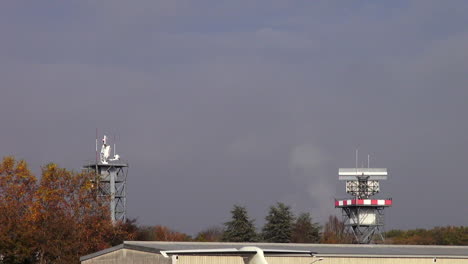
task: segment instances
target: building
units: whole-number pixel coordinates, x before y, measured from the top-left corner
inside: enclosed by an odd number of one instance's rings
[[[311,264],[319,261],[323,264],[419,264],[433,263],[446,264],[468,264],[468,246],[427,246],[405,245],[358,245],[304,244],[247,243],[190,242],[126,241],[123,244],[85,256],[80,259],[82,264],[119,264],[123,263],[142,264],[156,263],[171,264],[212,264],[216,263],[223,264],[254,264],[258,263],[279,264]]]

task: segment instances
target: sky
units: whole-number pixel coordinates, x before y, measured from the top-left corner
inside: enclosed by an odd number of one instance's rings
[[[175,230],[191,234],[228,221],[233,204],[244,205],[260,229],[270,206],[283,201],[296,213],[310,212],[314,220],[324,223],[329,215],[341,215],[334,207],[334,199],[347,197],[344,183],[338,180],[338,167],[355,167],[355,149],[359,149],[361,166],[366,166],[368,153],[373,167],[389,168],[389,180],[382,182],[379,197],[392,197],[395,205],[385,211],[386,229],[405,229],[468,224],[467,203],[468,121],[468,1],[259,1],[243,0],[237,1],[135,0],[29,1],[13,0],[0,2],[0,88],[1,156],[13,155],[28,162],[34,173],[39,176],[41,166],[51,162],[76,171],[94,158],[96,128],[116,141],[118,154],[129,163],[127,203],[127,215],[143,225],[166,225]]]

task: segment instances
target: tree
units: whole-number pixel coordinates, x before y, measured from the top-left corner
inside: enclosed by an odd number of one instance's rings
[[[127,240],[136,240],[138,235],[139,229],[140,229],[138,225],[137,224],[137,220],[135,219],[126,219],[126,221],[124,222],[117,222],[115,226],[114,224],[113,231],[110,236],[106,238],[106,241],[112,246],[118,245],[122,243]]]
[[[69,263],[76,262],[82,255],[109,247],[115,231],[110,220],[108,209],[104,202],[96,196],[92,183],[95,175],[84,173],[75,173],[59,167],[52,163],[43,167],[41,180],[38,187],[34,206],[35,218],[35,223],[37,227],[36,239],[37,245],[37,255],[40,263],[52,263],[56,262]]]
[[[234,242],[254,242],[257,240],[257,236],[253,222],[253,220],[250,220],[245,207],[234,205],[234,206],[231,212],[232,216],[232,220],[224,224],[225,226],[224,232],[222,238],[223,241]]]
[[[136,237],[135,239],[139,241],[155,241],[156,239],[156,237],[154,231],[154,227],[152,226],[139,226],[137,232]]]
[[[29,170],[25,161],[21,161],[17,162],[13,157],[5,157],[0,164],[0,256],[2,256],[2,263],[30,263],[34,262],[34,248],[35,250],[34,235],[37,229],[34,225],[34,213],[32,210],[36,188],[36,179]]]
[[[196,241],[205,242],[218,242],[222,240],[223,232],[224,232],[222,227],[214,226],[215,227],[210,227],[206,229],[201,231],[196,235],[195,239]]]
[[[286,206],[285,204],[278,202],[276,206],[271,206],[269,213],[266,217],[266,223],[263,228],[262,235],[263,239],[268,242],[283,243],[287,243],[291,242],[291,237],[293,228],[294,220],[294,216],[289,206]]]
[[[313,223],[311,218],[310,213],[301,213],[298,217],[293,227],[291,238],[291,242],[296,243],[318,243],[320,240],[320,230],[321,228],[318,223]]]
[[[189,235],[180,232],[174,231],[165,226],[162,226],[158,225],[154,227],[155,240],[160,241],[190,241],[191,239]]]
[[[324,230],[321,241],[322,243],[331,244],[341,243],[345,244],[353,242],[352,241],[352,235],[347,232],[346,231],[344,223],[341,221],[335,216],[329,216],[328,222],[325,225]]]
[[[158,225],[154,226],[140,226],[136,232],[135,239],[142,241],[190,241],[192,240],[190,236],[184,233],[179,232],[173,230],[166,226]]]
[[[445,226],[447,227],[437,227],[428,230],[424,229],[402,230],[391,230],[386,233],[387,242],[393,244],[400,244],[423,245],[468,245],[468,227]]]
[[[26,163],[22,161],[17,162],[13,157],[6,157],[0,165],[0,255],[3,263],[79,263],[79,257],[111,246],[132,237],[133,228],[132,223],[119,223],[112,225],[109,215],[109,209],[105,200],[98,198],[93,183],[96,175],[88,173],[75,173],[59,167],[52,163],[43,167],[39,183],[29,170]]]

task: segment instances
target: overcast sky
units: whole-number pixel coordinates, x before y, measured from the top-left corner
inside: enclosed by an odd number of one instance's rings
[[[176,230],[192,234],[212,225],[219,225],[228,220],[233,204],[245,205],[260,228],[269,207],[278,201],[291,205],[295,212],[311,212],[314,219],[323,223],[329,215],[341,213],[334,206],[334,198],[346,197],[344,182],[338,182],[338,167],[355,167],[355,149],[359,148],[362,163],[371,155],[371,167],[388,167],[390,176],[382,185],[381,197],[392,197],[395,205],[386,211],[386,229],[442,226],[468,224],[468,176],[466,168],[468,161],[468,1],[251,1],[175,1],[171,0],[45,1],[12,1],[0,2],[0,89],[1,156],[14,155],[28,162],[37,175],[41,166],[51,161],[75,171],[94,158],[95,129],[117,137],[117,151],[130,165],[128,180],[128,216],[146,225],[166,225]]]

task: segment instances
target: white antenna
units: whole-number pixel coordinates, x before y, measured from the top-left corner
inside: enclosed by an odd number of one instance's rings
[[[96,159],[96,163],[98,160],[98,130],[96,127],[96,132],[95,145]]]
[[[96,148],[95,153],[95,157],[96,161],[95,159],[96,164],[95,169],[96,175],[98,172],[98,164],[99,160],[98,147],[98,128],[96,128],[95,148]]]
[[[368,154],[368,168],[370,168],[370,154]]]
[[[355,166],[356,172],[357,175],[358,167],[358,148],[356,148],[355,156],[356,160]]]
[[[120,156],[117,154],[116,153],[116,142],[115,144],[116,140],[116,136],[114,134],[114,154],[113,158],[109,159],[109,161],[116,161],[120,160]]]
[[[104,164],[108,164],[108,160],[110,153],[110,147],[107,143],[107,137],[105,134],[102,140],[103,144],[101,148],[101,163]]]
[[[96,130],[96,134],[95,145],[95,150],[97,154],[98,149],[98,145],[97,132],[97,128]]]

